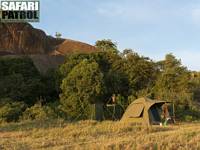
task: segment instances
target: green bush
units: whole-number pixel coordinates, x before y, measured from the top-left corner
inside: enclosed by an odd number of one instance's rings
[[[67,113],[65,111],[65,107],[64,109],[63,105],[61,105],[59,101],[54,101],[56,102],[50,103],[48,104],[48,108],[49,106],[54,112],[54,116],[55,114],[57,118],[67,119]]]
[[[176,118],[180,119],[180,120],[189,122],[191,121],[200,120],[200,112],[198,107],[191,106],[185,107],[187,106],[178,106],[176,109],[175,114],[176,112]]]
[[[190,115],[186,115],[184,118],[185,121],[189,122],[194,120],[194,117]]]
[[[57,117],[56,113],[55,112],[51,107],[47,106],[43,106],[40,104],[35,104],[35,105],[29,108],[28,108],[24,111],[21,119],[24,120],[39,120],[52,119]]]
[[[27,57],[17,58],[6,58],[2,57],[4,58],[0,58],[0,97],[8,97],[16,101],[23,101],[27,104],[33,105],[36,102],[34,101],[44,93],[40,92],[44,90],[44,86],[41,82],[41,78],[40,74],[31,59]]]
[[[1,99],[0,104],[0,122],[7,122],[18,121],[18,120],[22,114],[23,111],[25,110],[26,106],[23,102],[13,102],[9,99]]]

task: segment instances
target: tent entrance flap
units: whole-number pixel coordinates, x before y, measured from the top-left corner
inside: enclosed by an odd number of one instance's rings
[[[142,104],[135,104],[134,107],[132,107],[130,111],[131,111],[130,119],[131,118],[138,118],[143,116],[144,105]]]
[[[160,107],[161,107],[161,105],[155,104],[149,109],[149,116],[150,114],[149,118],[150,116],[150,121],[153,122],[161,122],[161,116],[160,118],[161,112],[162,111]]]

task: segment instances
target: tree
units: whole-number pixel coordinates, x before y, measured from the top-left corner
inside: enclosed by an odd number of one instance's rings
[[[0,97],[3,98],[10,98],[15,101],[22,101],[29,105],[33,105],[35,103],[39,100],[43,99],[43,102],[46,102],[54,100],[58,98],[59,88],[57,81],[58,76],[56,71],[48,72],[44,75],[41,75],[33,63],[33,62],[30,58],[26,57],[13,58],[5,57],[1,58],[0,59]]]
[[[133,54],[134,53],[132,49],[124,49],[122,55],[124,56],[122,57],[126,57],[130,54]]]
[[[117,47],[116,43],[113,43],[109,38],[108,40],[104,39],[105,40],[98,40],[95,45],[99,50],[107,52],[106,51],[108,52],[117,53],[118,53]]]
[[[124,58],[126,63],[125,64],[125,71],[128,77],[129,83],[129,95],[131,95],[135,97],[136,98],[139,96],[146,96],[148,95],[139,94],[142,93],[148,94],[153,86],[155,82],[156,78],[156,73],[157,75],[158,71],[155,66],[155,63],[153,62],[148,58],[140,56],[132,51],[129,50],[128,56],[127,54],[125,58]],[[147,92],[144,92],[144,90],[147,90]]]
[[[0,97],[3,98],[10,98],[16,101],[23,101],[27,103],[28,104],[33,104],[36,100],[36,99],[40,97],[42,93],[41,92],[43,87],[40,79],[40,75],[38,71],[34,65],[31,59],[26,57],[22,57],[24,58],[1,58],[0,61],[0,89]]]
[[[85,59],[89,59],[89,54],[84,54],[80,53],[82,54],[76,53],[78,54],[74,53],[76,54],[71,54],[67,55],[65,59],[65,63],[61,65],[61,67],[59,69],[60,75],[61,73],[62,78],[66,77],[76,65],[80,63],[81,61]]]
[[[110,99],[113,94],[119,94],[125,97],[129,96],[128,95],[128,79],[125,73],[124,67],[125,63],[123,59],[117,54],[108,52],[95,52],[97,53],[85,54],[72,54],[67,57],[66,58],[65,62],[59,69],[63,77],[66,77],[74,67],[78,64],[83,60],[86,59],[90,61],[94,61],[98,64],[100,71],[104,74],[103,81],[105,84],[105,88],[104,93],[102,99],[103,99],[105,103]]]
[[[126,65],[126,61],[121,58],[118,54],[112,53],[103,53],[102,60],[103,58],[107,65],[104,65],[100,68],[104,67],[104,71],[103,72],[105,77],[104,80],[106,86],[105,97],[106,100],[110,99],[113,94],[117,95],[119,94],[125,99],[127,99],[128,95],[129,88],[129,84],[128,77],[126,73],[125,67]]]
[[[190,74],[186,67],[183,67],[180,60],[178,60],[171,54],[167,54],[164,61],[161,62],[161,73],[156,83],[154,91],[155,91],[156,95],[157,98],[166,100],[170,101],[174,101],[176,103],[180,103],[185,104],[187,105],[192,98],[192,94],[190,88]]]
[[[62,34],[58,32],[55,33],[56,38],[61,38]]]
[[[87,119],[89,118],[90,110],[90,104],[101,100],[100,98],[102,94],[104,89],[103,76],[99,68],[99,65],[95,62],[90,62],[89,60],[85,59],[82,61],[72,69],[70,73],[66,76],[62,82],[61,87],[62,91],[61,98],[61,102],[66,109],[65,109],[67,114],[70,119]]]
[[[200,72],[194,72],[196,71],[192,72],[191,73],[191,86],[193,93],[193,97],[194,101],[199,102],[200,102]]]
[[[43,103],[55,102],[55,101],[59,99],[59,95],[61,91],[60,88],[60,86],[62,78],[59,71],[57,70],[59,69],[48,69],[46,73],[41,76],[41,83],[42,81],[44,88],[43,86],[43,90],[41,94],[41,95],[43,99]]]

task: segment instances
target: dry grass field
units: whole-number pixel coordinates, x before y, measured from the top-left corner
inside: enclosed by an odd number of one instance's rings
[[[162,149],[164,150],[169,149],[175,150],[179,149],[192,150],[200,150],[200,123],[189,123],[179,124],[171,126],[165,127],[154,126],[150,128],[147,128],[129,123],[113,122],[108,122],[82,121],[75,123],[68,123],[62,120],[53,120],[49,121],[34,121],[19,123],[0,124],[0,149],[10,150],[15,149],[13,150],[46,149],[60,150],[69,149],[83,149],[87,150],[94,149],[128,149],[137,150],[147,149],[158,150]]]

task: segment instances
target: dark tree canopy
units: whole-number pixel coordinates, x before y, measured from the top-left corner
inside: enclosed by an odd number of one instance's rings
[[[51,100],[57,97],[58,97],[58,90],[56,88],[56,78],[54,78],[55,74],[49,72],[45,75],[41,75],[33,63],[33,62],[30,58],[26,57],[18,58],[6,58],[2,57],[0,60],[0,97],[3,98],[10,98],[14,100],[12,101],[22,101],[30,105],[34,104],[38,100],[42,98],[44,102],[45,101]]]

